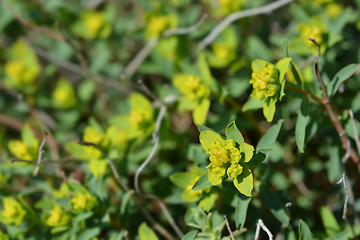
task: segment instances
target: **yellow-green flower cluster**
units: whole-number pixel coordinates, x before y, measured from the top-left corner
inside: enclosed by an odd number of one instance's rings
[[[209,130],[202,131],[200,134],[200,142],[204,150],[209,154],[210,154],[209,159],[211,163],[207,166],[208,172],[208,179],[211,184],[215,185],[219,184],[226,179],[232,179],[235,186],[241,193],[247,196],[251,196],[251,192],[253,188],[253,182],[252,173],[248,165],[253,156],[254,147],[244,142],[242,135],[236,127],[234,121],[227,126],[226,132],[228,139],[224,140],[221,136],[214,132]],[[234,139],[228,138],[230,137],[234,137]]]
[[[22,134],[22,140],[10,140],[8,144],[8,147],[11,154],[20,159],[27,160],[35,160],[37,157],[39,145],[39,139],[35,138],[28,124],[23,125]]]
[[[326,44],[325,41],[326,34],[327,32],[326,25],[321,16],[315,16],[311,18],[309,22],[305,23],[299,23],[297,27],[301,40],[303,43],[305,47],[310,48],[313,53],[317,53],[317,47],[311,40],[310,42],[308,38],[315,39],[318,44],[320,45],[320,49],[322,53],[325,51]]]
[[[40,65],[35,54],[29,46],[23,41],[16,41],[10,48],[7,52],[7,56],[8,60],[4,65],[5,79],[5,85],[9,87],[21,89],[32,84],[39,74],[41,69]]]
[[[63,78],[60,78],[57,82],[56,86],[53,92],[53,102],[55,107],[58,108],[63,109],[67,109],[73,107],[76,103],[76,99],[74,89],[72,84],[67,80]]]
[[[71,219],[71,215],[70,214],[65,212],[59,205],[55,205],[50,212],[50,213],[46,221],[46,224],[51,227],[57,227],[64,226],[68,225]]]
[[[90,11],[86,10],[81,13],[80,18],[72,27],[72,31],[77,35],[85,39],[106,38],[111,34],[112,28],[106,12],[102,11]]]
[[[76,211],[90,211],[94,206],[96,202],[96,198],[92,195],[89,193],[77,193],[77,195],[71,199],[70,204],[72,209]]]
[[[243,166],[240,164],[244,164],[251,160],[252,154],[254,150],[253,146],[249,145],[250,144],[244,143],[240,144],[239,148],[236,147],[234,139],[222,140],[224,141],[215,140],[208,151],[210,155],[209,159],[211,163],[207,168],[208,168],[210,172],[216,175],[220,178],[224,177],[226,172],[229,178],[235,178],[241,174],[243,170]],[[242,152],[244,157],[243,158],[241,152]]]
[[[146,33],[145,33],[147,38],[150,39],[159,37],[162,33],[164,31],[168,29],[175,28],[177,27],[178,21],[177,17],[174,15],[162,15],[150,14],[145,18],[146,24]]]
[[[18,225],[22,223],[26,212],[20,204],[19,202],[14,199],[9,197],[5,197],[4,199],[3,197],[3,209],[0,213],[0,221],[5,224],[11,224]]]
[[[278,94],[280,90],[280,84],[278,71],[273,64],[269,63],[265,63],[264,68],[260,71],[259,72],[255,71],[252,73],[252,79],[250,80],[250,84],[252,84],[253,88],[253,92],[251,96],[259,100],[263,100],[265,98],[274,96]]]
[[[272,122],[276,109],[275,105],[278,99],[280,101],[285,94],[284,92],[285,82],[284,75],[289,71],[289,64],[292,58],[285,58],[278,61],[275,66],[267,61],[256,59],[253,61],[251,65],[253,73],[252,74],[252,78],[249,82],[253,87],[252,97],[258,100],[264,100],[263,113],[267,121]]]
[[[190,101],[198,101],[209,96],[210,92],[210,90],[208,86],[198,77],[194,75],[190,74],[180,74],[182,75],[177,75],[174,79],[174,84],[186,98]]]

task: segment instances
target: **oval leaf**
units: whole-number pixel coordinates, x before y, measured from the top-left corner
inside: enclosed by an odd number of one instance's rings
[[[332,80],[328,89],[328,94],[331,96],[335,95],[341,84],[351,77],[357,70],[360,66],[359,64],[351,64],[343,68],[338,72],[336,74]]]
[[[312,235],[310,230],[306,223],[301,220],[299,222],[299,240],[310,240],[312,239]]]
[[[158,238],[154,232],[151,228],[150,229],[144,221],[140,226],[138,230],[138,233],[140,240],[158,240]]]
[[[201,190],[208,187],[211,187],[212,185],[208,179],[208,172],[205,173],[205,174],[200,177],[194,185],[192,189],[194,191]]]
[[[282,124],[284,120],[282,119],[280,119],[277,123],[270,128],[268,130],[265,135],[263,135],[261,139],[259,141],[256,148],[258,149],[271,148],[272,148],[272,146],[276,140],[281,128]]]
[[[304,151],[304,145],[306,133],[306,127],[309,121],[309,102],[307,98],[301,102],[301,106],[299,111],[296,123],[295,132],[296,143],[300,152],[303,153]]]
[[[243,228],[246,218],[248,206],[251,200],[251,198],[243,195],[236,195],[236,199],[235,218],[235,222],[237,230],[241,231],[242,227]]]
[[[244,143],[244,139],[241,133],[238,129],[235,123],[235,121],[233,121],[227,126],[225,132],[227,139],[232,139],[237,143],[240,145],[240,144]]]

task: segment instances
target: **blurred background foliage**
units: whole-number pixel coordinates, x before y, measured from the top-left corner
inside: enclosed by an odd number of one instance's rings
[[[338,135],[323,106],[294,88],[305,90],[321,98],[321,89],[313,70],[313,59],[318,59],[322,77],[327,85],[332,104],[355,150],[360,124],[360,77],[359,73],[360,1],[308,0],[292,1],[270,13],[242,18],[229,25],[204,49],[199,44],[222,20],[234,12],[262,7],[272,1],[220,0],[158,0],[120,1],[1,0],[0,8],[0,239],[173,239],[187,233],[185,239],[231,239],[223,218],[226,214],[236,239],[253,239],[258,219],[262,219],[277,239],[308,239],[312,236],[318,239],[349,239],[360,233],[359,213],[360,209],[359,166],[350,159],[344,164],[340,163],[344,152]],[[253,171],[255,189],[251,198],[243,196],[228,181],[216,186],[194,185],[207,170],[208,156],[200,146],[198,124],[202,124],[221,134],[233,119],[247,143],[260,148],[260,138],[272,148],[271,156]],[[273,122],[267,122],[262,111],[263,103],[251,98],[252,60],[259,59],[274,63],[291,56],[294,71],[287,71],[285,97],[277,103]],[[159,144],[155,155],[141,173],[139,180],[141,192],[161,198],[180,230],[180,234],[173,229],[157,200],[133,191],[135,173],[153,149],[157,126],[159,124]],[[350,196],[346,222],[341,218],[345,199],[343,184],[337,184],[346,170]],[[36,165],[14,159],[37,161],[45,130],[47,134],[39,175],[32,176]],[[126,188],[119,186],[103,152],[112,160]],[[165,234],[146,217],[144,211],[165,228]],[[98,145],[102,152],[96,147],[80,145],[78,139]],[[158,116],[166,106],[165,116],[159,121]],[[309,37],[316,39],[319,49],[310,41]],[[348,108],[355,114],[353,122]]]

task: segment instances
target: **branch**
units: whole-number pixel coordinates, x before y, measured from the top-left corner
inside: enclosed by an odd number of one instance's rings
[[[350,157],[357,166],[359,171],[360,171],[360,160],[358,156],[355,151],[351,148],[351,145],[349,148],[350,141],[347,136],[345,131],[335,113],[330,102],[329,96],[328,96],[326,87],[320,75],[318,64],[318,60],[314,60],[314,66],[316,75],[319,82],[320,83],[323,95],[323,105],[326,109],[333,124],[335,128],[339,135],[340,139],[342,143],[342,146],[346,153],[343,159],[344,159],[348,152],[350,155]]]
[[[40,166],[42,159],[42,155],[44,152],[43,148],[45,144],[47,136],[48,136],[48,133],[45,129],[44,134],[44,136],[40,146],[38,150],[38,155],[36,167],[34,171],[33,176],[37,176],[39,171]]]
[[[156,123],[155,129],[152,135],[154,144],[153,148],[151,152],[147,158],[141,165],[137,170],[135,174],[134,181],[135,189],[138,194],[142,194],[141,193],[139,186],[139,177],[141,173],[143,170],[152,159],[154,156],[158,146],[159,140],[159,131],[161,124],[163,118],[166,110],[166,106],[162,106],[159,113],[157,118]]]
[[[48,36],[56,40],[61,41],[65,41],[65,38],[61,34],[53,32],[53,31],[46,27],[40,27],[35,25],[21,17],[18,13],[16,13],[12,7],[8,4],[6,0],[2,0],[2,3],[7,10],[10,11],[13,16],[23,25],[35,31],[39,32]]]
[[[150,53],[155,46],[157,45],[161,38],[166,38],[175,35],[182,35],[187,34],[197,29],[203,22],[207,17],[207,15],[203,15],[195,24],[189,27],[185,28],[169,29],[163,32],[163,33],[159,38],[155,38],[149,41],[137,54],[130,62],[125,68],[125,75],[130,76],[132,76]]]
[[[203,49],[211,43],[222,31],[225,28],[233,22],[242,18],[269,13],[277,9],[294,1],[295,0],[280,0],[278,1],[277,1],[261,7],[242,11],[236,12],[230,15],[223,20],[212,30],[210,34],[209,34],[200,42],[198,46],[201,50]]]
[[[260,227],[266,232],[270,240],[273,240],[273,236],[269,229],[267,228],[261,219],[259,219],[259,222],[258,220],[256,231],[254,240],[259,240],[260,231]]]
[[[356,124],[354,117],[353,112],[350,108],[349,111],[349,113],[352,123],[354,131],[354,135],[355,141],[357,148],[359,155],[360,153],[360,144],[359,137]]]
[[[231,229],[227,218],[225,214],[224,216],[227,229],[229,232],[232,240],[235,240],[233,233]]]

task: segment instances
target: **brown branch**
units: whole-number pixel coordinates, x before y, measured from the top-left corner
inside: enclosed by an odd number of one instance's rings
[[[326,109],[329,115],[330,119],[339,135],[340,139],[342,143],[342,146],[346,153],[347,152],[348,152],[349,147],[348,146],[350,140],[349,140],[347,135],[338,118],[336,115],[334,110],[330,102],[329,96],[328,96],[326,87],[320,75],[318,64],[318,60],[314,60],[314,65],[316,76],[321,86],[322,91],[323,95],[323,100],[322,104]],[[360,171],[360,161],[359,157],[353,149],[351,147],[350,152],[350,157],[352,160],[357,166],[359,171]]]
[[[56,40],[61,41],[65,41],[65,39],[63,35],[54,32],[48,28],[43,26],[40,27],[35,25],[21,17],[7,2],[6,0],[2,0],[2,3],[7,10],[10,11],[13,16],[23,25],[35,31],[39,32],[48,36]]]

